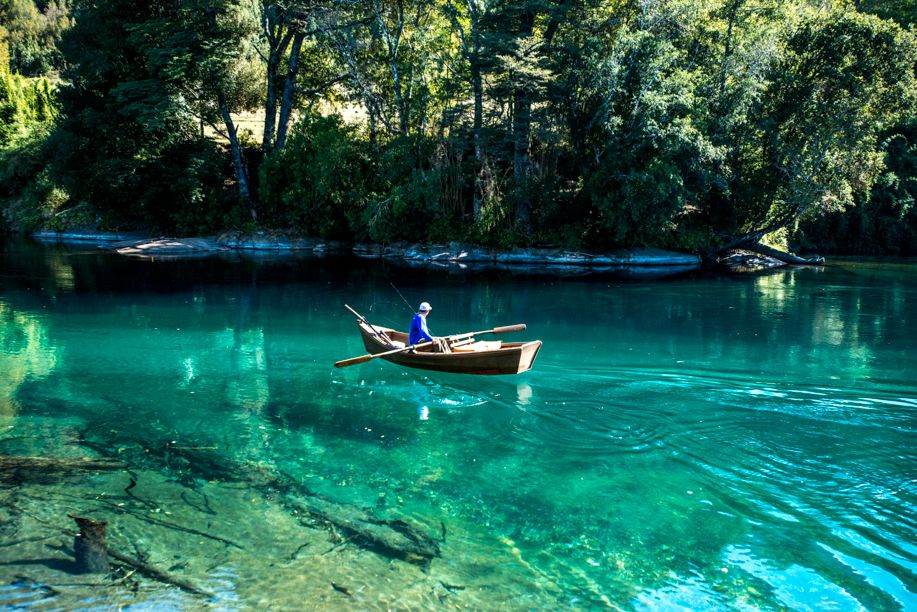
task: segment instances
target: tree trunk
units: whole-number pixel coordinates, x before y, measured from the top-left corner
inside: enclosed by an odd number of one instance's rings
[[[74,539],[74,552],[78,573],[108,573],[110,569],[105,538],[106,527],[108,523],[70,514],[68,516],[76,522],[79,530]]]
[[[791,265],[824,265],[825,261],[824,257],[816,256],[809,258],[803,258],[762,244],[757,242],[743,245],[743,248],[755,252],[768,256]]]
[[[277,115],[277,101],[275,79],[278,62],[276,55],[276,50],[272,47],[267,64],[266,78],[267,82],[266,88],[265,111],[262,146],[262,151],[265,156],[269,154],[273,148],[274,133]]]
[[[529,147],[531,120],[531,102],[526,91],[522,88],[517,88],[514,94],[513,120],[514,142],[514,166],[515,219],[518,228],[524,232],[529,230],[531,226],[531,205],[528,193],[531,161]]]
[[[514,155],[515,215],[516,225],[521,231],[526,232],[531,229],[531,203],[529,197],[529,181],[531,173],[530,143],[531,127],[531,101],[528,84],[519,82],[516,86],[514,92],[513,119]],[[532,34],[536,15],[532,9],[527,9],[522,12],[521,19],[520,36],[529,38]]]
[[[249,211],[253,221],[257,224],[257,217],[255,203],[250,190],[248,173],[237,133],[237,129],[229,112],[228,104],[224,93],[220,90],[218,98],[221,116],[225,124],[230,144],[234,170],[239,189],[240,197]]]
[[[296,78],[298,73],[298,66],[301,49],[305,35],[301,33],[297,33],[294,37],[288,62],[288,67],[281,104],[280,115],[275,148],[279,150],[283,148],[288,134],[289,126],[291,120],[295,89]]]
[[[479,222],[481,218],[484,194],[484,148],[482,140],[483,118],[483,88],[481,70],[478,58],[477,42],[475,44],[475,56],[471,63],[472,82],[474,95],[474,105],[473,136],[475,152],[475,183],[473,199],[473,214],[475,222]]]
[[[269,47],[266,70],[266,86],[265,113],[262,144],[262,151],[266,157],[273,149],[275,145],[274,141],[277,122],[277,87],[276,83],[278,67],[293,37],[293,33],[285,30],[285,18],[275,12],[276,6],[274,10],[265,8],[270,14],[264,14],[263,31],[268,41]]]
[[[409,121],[408,112],[403,97],[400,75],[396,62],[393,59],[390,64],[395,92],[396,102],[399,118],[399,127],[401,135],[408,135]]]

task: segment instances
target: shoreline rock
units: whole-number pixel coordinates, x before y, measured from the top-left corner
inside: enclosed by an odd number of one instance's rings
[[[524,248],[502,251],[456,242],[447,245],[393,244],[388,245],[370,244],[356,244],[351,251],[358,257],[368,259],[400,259],[409,262],[422,262],[442,264],[492,264],[498,266],[554,266],[592,268],[611,268],[647,266],[656,267],[700,268],[701,256],[650,248],[619,250],[601,254],[596,254],[547,248]]]
[[[431,245],[400,243],[388,244],[360,243],[352,245],[343,242],[292,236],[281,233],[261,232],[250,234],[227,232],[217,236],[174,238],[158,237],[128,232],[102,232],[80,231],[55,232],[45,230],[31,236],[41,242],[85,245],[90,244],[125,255],[153,258],[180,258],[203,257],[234,252],[248,256],[298,254],[322,257],[352,255],[361,259],[384,259],[416,268],[443,268],[460,272],[507,270],[519,273],[543,273],[576,274],[603,273],[627,274],[630,270],[639,271],[639,277],[662,276],[690,272],[701,268],[701,256],[651,248],[620,250],[595,254],[561,249],[532,247],[509,250],[500,250],[458,242]]]

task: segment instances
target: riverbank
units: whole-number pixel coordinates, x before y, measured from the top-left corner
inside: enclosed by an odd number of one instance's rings
[[[363,259],[382,259],[412,267],[445,268],[456,272],[477,270],[506,269],[518,272],[600,273],[605,272],[623,272],[645,277],[685,273],[699,269],[702,261],[699,255],[649,248],[618,250],[602,253],[590,253],[553,248],[523,248],[504,250],[457,242],[429,245],[401,243],[390,244],[350,243],[268,233],[245,234],[234,232],[208,237],[165,238],[131,233],[76,231],[57,232],[44,230],[33,234],[32,238],[40,242],[87,245],[129,256],[153,258],[181,258],[204,257],[234,252],[248,254],[291,254],[316,256],[351,255]]]

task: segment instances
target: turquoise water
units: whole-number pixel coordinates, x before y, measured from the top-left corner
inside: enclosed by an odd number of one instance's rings
[[[0,455],[70,459],[89,457],[119,461],[114,471],[48,470],[5,478],[0,493],[0,605],[44,608],[259,608],[682,609],[917,610],[917,264],[840,261],[831,267],[742,276],[691,276],[654,282],[411,271],[378,263],[300,259],[153,261],[7,242],[0,256]],[[471,377],[406,370],[379,360],[339,371],[331,363],[363,352],[354,320],[341,306],[346,302],[378,324],[405,328],[411,314],[391,286],[392,281],[411,302],[431,301],[430,330],[439,335],[525,322],[529,330],[511,338],[545,341],[532,372],[510,377]],[[440,554],[426,565],[393,557],[294,509],[313,494],[367,517],[402,519],[440,542]],[[109,546],[209,590],[213,597],[197,596],[139,574],[74,575],[70,512],[107,521]]]

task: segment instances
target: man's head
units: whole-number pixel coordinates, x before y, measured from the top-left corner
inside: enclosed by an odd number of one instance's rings
[[[418,312],[423,315],[424,315],[428,314],[431,309],[432,311],[432,308],[428,302],[422,302],[419,307]]]

